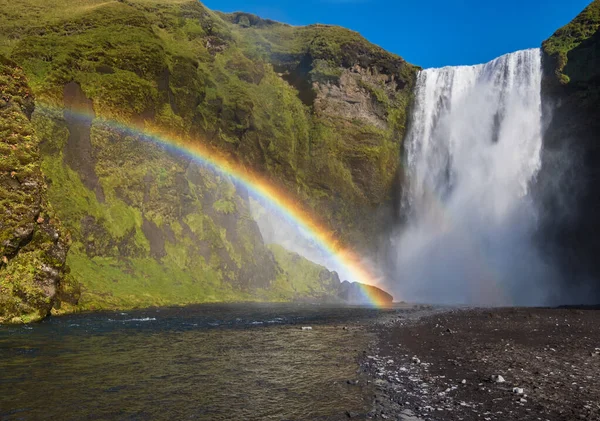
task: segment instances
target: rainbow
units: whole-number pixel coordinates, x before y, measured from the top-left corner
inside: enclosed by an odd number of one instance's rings
[[[91,112],[85,110],[60,108],[44,103],[38,104],[39,108],[62,113],[66,111],[75,117],[97,122],[108,126],[125,134],[135,136],[144,141],[159,145],[169,152],[176,155],[185,156],[202,165],[218,173],[230,178],[243,187],[256,198],[271,206],[287,220],[301,230],[337,265],[342,268],[353,278],[349,281],[356,281],[362,284],[376,286],[380,281],[362,261],[356,253],[342,245],[332,232],[328,229],[297,200],[262,175],[228,159],[222,152],[209,147],[198,139],[184,139],[179,136],[156,131],[142,130],[126,123],[94,116]],[[382,307],[387,306],[366,288],[361,288],[365,301],[376,307]]]

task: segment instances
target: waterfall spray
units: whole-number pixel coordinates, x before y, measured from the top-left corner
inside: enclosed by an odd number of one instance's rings
[[[407,299],[430,302],[501,305],[506,304],[544,304],[551,270],[543,261],[533,243],[532,237],[537,225],[537,212],[529,193],[529,186],[540,168],[540,154],[542,145],[541,52],[537,48],[505,55],[483,65],[422,70],[418,76],[415,102],[410,129],[405,142],[405,166],[408,184],[405,189],[402,206],[408,221],[393,239],[394,283],[389,288]]]

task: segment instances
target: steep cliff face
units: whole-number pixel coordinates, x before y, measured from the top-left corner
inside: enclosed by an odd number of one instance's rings
[[[244,50],[253,49],[266,59],[281,78],[297,89],[297,96],[308,109],[309,120],[308,147],[297,170],[305,188],[301,190],[313,207],[326,211],[325,216],[330,224],[342,237],[359,246],[372,245],[385,214],[382,210],[386,204],[394,207],[397,191],[396,187],[400,174],[399,170],[401,145],[407,122],[407,114],[418,68],[407,63],[401,58],[369,43],[357,33],[339,27],[323,25],[295,27],[266,20],[244,13],[220,14],[242,38]]]
[[[77,83],[71,82],[64,87],[64,111],[40,108],[34,117],[35,126],[44,143],[44,170],[52,180],[49,196],[59,215],[72,232],[73,243],[68,259],[74,278],[82,280],[83,286],[79,309],[120,308],[189,303],[273,298],[279,269],[273,257],[264,244],[257,226],[250,216],[246,194],[227,177],[217,174],[187,157],[167,153],[163,146],[150,142],[143,135],[121,130],[104,120],[94,118],[95,102],[87,98]]]
[[[539,177],[542,197],[546,213],[543,241],[562,263],[564,278],[568,280],[564,294],[575,291],[576,299],[584,298],[594,301],[600,300],[600,294],[596,280],[600,279],[600,267],[597,261],[600,251],[600,220],[597,212],[600,206],[600,1],[596,0],[569,24],[559,30],[543,44],[545,75],[543,89],[547,127],[545,135],[542,170]]]
[[[22,70],[14,63],[0,56],[0,323],[31,321],[45,317],[53,307],[60,308],[61,301],[74,305],[78,297],[78,288],[76,283],[66,277],[65,263],[69,242],[61,225],[47,201],[46,182],[40,168],[39,142],[29,119],[34,109],[34,100]]]
[[[159,131],[216,148],[237,164],[260,172],[305,203],[345,240],[355,246],[368,248],[376,237],[376,213],[389,202],[398,170],[398,159],[415,68],[345,29],[323,26],[295,28],[245,15],[218,15],[194,0],[85,0],[73,5],[57,0],[0,1],[0,50],[23,68],[38,102],[31,121],[41,143],[42,169],[49,180],[48,199],[74,239],[67,258],[73,277],[82,283],[81,309],[113,308],[212,301],[299,298],[283,265],[289,260],[267,248],[249,212],[247,194],[226,177],[215,174],[186,157],[174,156],[137,133],[146,130]],[[304,291],[326,291],[319,276]]]

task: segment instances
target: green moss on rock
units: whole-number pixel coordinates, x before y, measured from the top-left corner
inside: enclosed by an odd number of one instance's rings
[[[557,77],[562,84],[568,84],[570,80],[569,73],[564,71],[569,61],[569,53],[596,33],[600,27],[600,0],[595,0],[573,20],[563,27],[558,30],[547,40],[543,44],[543,48],[546,54],[552,59],[555,69],[555,73]]]
[[[291,252],[279,245],[273,244],[269,246],[281,270],[277,283],[274,289],[284,297],[300,300],[310,299],[328,301],[336,300],[340,284],[340,280],[336,272],[331,272],[324,267],[314,263],[301,256],[296,253]]]
[[[226,179],[181,157],[170,156],[162,147],[105,123],[108,118],[130,126],[167,132],[217,148],[235,162],[259,172],[294,195],[347,243],[368,249],[377,237],[375,213],[389,202],[395,180],[416,68],[362,38],[358,33],[322,24],[297,28],[245,14],[224,15],[213,12],[194,0],[129,0],[114,2],[83,0],[71,5],[57,0],[0,1],[0,50],[22,66],[40,103],[32,121],[43,145],[43,169],[50,181],[48,196],[61,220],[73,234],[73,246],[67,261],[73,268],[73,278],[82,281],[82,308],[109,308],[236,299],[289,299],[299,293],[288,287],[290,274],[281,270],[249,215],[246,194]],[[60,109],[84,107],[89,119],[82,123]],[[30,162],[25,154],[13,157],[25,172]],[[168,291],[169,282],[182,286]],[[2,165],[14,166],[8,159]]]
[[[0,151],[0,247],[0,323],[30,322],[45,317],[54,305],[59,303],[61,298],[68,302],[76,302],[78,294],[77,286],[64,280],[67,269],[65,265],[68,242],[61,226],[47,201],[45,181],[40,168],[39,143],[29,119],[33,110],[33,97],[23,72],[16,64],[0,56]]]
[[[62,3],[27,0],[21,5],[6,4],[7,17],[22,13],[21,20],[32,27],[24,31],[9,22],[0,33],[5,36],[3,46],[25,68],[32,79],[37,94],[46,101],[61,105],[62,86],[73,79],[79,83],[99,116],[129,121],[151,120],[163,129],[202,138],[297,194],[298,198],[322,215],[323,219],[349,243],[364,245],[371,244],[376,236],[371,215],[390,200],[390,192],[398,170],[400,144],[404,134],[416,67],[370,43],[357,33],[339,27],[324,25],[293,27],[245,14],[218,14],[193,1],[162,1],[138,0],[116,3],[88,0],[68,13]],[[28,20],[30,9],[49,14],[46,20]],[[347,94],[355,86],[360,92],[351,98]]]

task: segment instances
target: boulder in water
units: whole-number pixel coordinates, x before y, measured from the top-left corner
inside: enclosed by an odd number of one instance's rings
[[[371,305],[374,303],[387,305],[391,305],[393,301],[393,296],[380,288],[370,285],[354,282],[345,281],[340,284],[338,291],[338,297],[349,304],[364,305]]]

